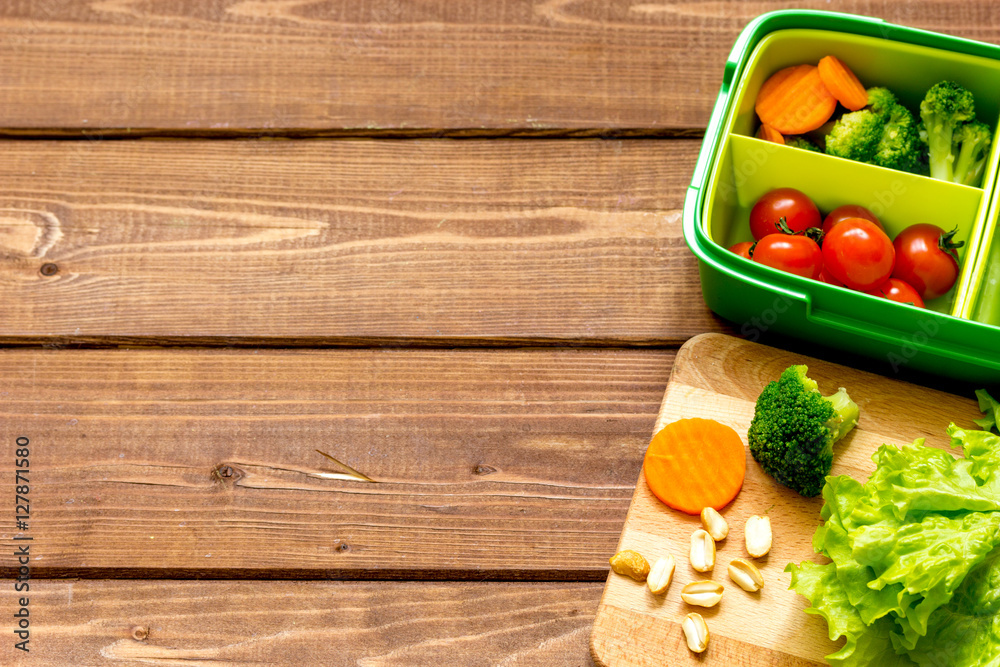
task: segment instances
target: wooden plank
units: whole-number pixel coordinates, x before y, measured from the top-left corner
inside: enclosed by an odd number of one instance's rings
[[[820,521],[821,498],[804,498],[766,475],[748,454],[747,474],[740,494],[722,512],[730,527],[729,537],[719,543],[715,569],[710,574],[696,573],[687,561],[691,532],[701,525],[699,518],[673,511],[654,497],[640,474],[618,548],[638,550],[652,560],[671,553],[678,560],[674,579],[665,597],[655,599],[645,587],[621,575],[609,575],[590,642],[596,663],[610,667],[651,667],[664,664],[700,665],[706,662],[749,667],[761,665],[791,667],[825,664],[822,657],[833,652],[843,643],[830,641],[823,618],[805,613],[806,600],[789,590],[791,574],[784,569],[789,562],[823,561],[813,550],[812,537]],[[761,390],[791,364],[808,364],[809,375],[826,395],[844,386],[862,410],[857,427],[836,446],[832,475],[847,474],[863,482],[875,468],[871,455],[885,443],[901,446],[923,437],[928,445],[950,450],[949,423],[975,429],[972,420],[982,416],[972,392],[962,397],[727,336],[709,334],[692,339],[680,350],[653,432],[675,420],[694,417],[713,418],[735,429],[744,439]],[[691,609],[678,597],[685,583],[709,578],[725,585],[722,603],[704,612],[712,636],[707,653],[698,656],[687,649],[679,624]],[[755,561],[765,580],[764,588],[750,595],[735,586],[725,572],[731,559],[748,556],[742,538],[747,518],[763,514],[769,516],[775,541],[768,555]]]
[[[438,663],[445,655],[450,665],[536,665],[578,667],[591,664],[586,642],[600,595],[600,584],[348,582],[90,581],[31,581],[28,655],[14,648],[12,614],[19,610],[10,580],[0,582],[5,641],[0,642],[0,662],[5,665],[77,665],[83,667],[112,664],[276,665],[418,665]]]
[[[191,130],[313,128],[375,131],[384,129],[617,128],[705,125],[707,93],[721,81],[724,45],[731,35],[710,30],[715,18],[686,10],[669,22],[630,7],[630,3],[571,4],[560,0],[494,3],[433,1],[416,3],[387,0],[353,3],[217,0],[201,3],[143,3],[116,1],[83,4],[46,0],[29,3],[5,3],[0,10],[0,71],[6,72],[0,126],[11,128],[164,128]],[[688,67],[710,53],[712,63]]]
[[[39,0],[0,5],[0,72],[4,72],[0,127],[14,129],[171,129],[181,131],[281,130],[290,128],[366,131],[438,129],[476,131],[505,130],[544,132],[556,129],[704,128],[719,88],[726,58],[740,30],[761,12],[788,7],[847,11],[987,41],[1000,42],[1000,10],[989,0],[943,4],[937,0],[909,2],[825,1],[762,4],[736,1],[675,3],[633,1],[512,0],[504,3],[378,0],[361,3],[289,2],[282,0],[214,0],[203,2],[143,3],[121,0],[85,3]]]
[[[0,476],[14,492],[14,448],[19,437],[29,438],[30,517],[23,535],[30,536],[35,576],[129,577],[410,578],[602,580],[620,530],[674,354],[659,350],[191,350],[175,348],[123,350],[0,349],[0,442],[12,453],[0,460]],[[378,483],[339,479],[339,468],[315,452],[320,448]],[[13,509],[0,528],[0,544],[10,553],[16,543]],[[14,576],[12,561],[3,560],[0,576]]]
[[[683,242],[679,212],[698,146],[697,141],[315,141],[225,141],[7,142],[0,172],[0,300],[4,305],[0,343],[148,343],[326,345],[414,342],[439,345],[553,343],[669,345],[724,326],[703,304],[695,260]]]

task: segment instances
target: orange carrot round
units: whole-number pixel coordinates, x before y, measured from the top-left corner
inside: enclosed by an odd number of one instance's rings
[[[720,510],[736,497],[742,486],[746,469],[746,450],[738,433],[729,427],[711,419],[691,418],[673,422],[655,434],[645,454],[643,469],[646,482],[653,494],[668,506],[688,514],[697,515],[707,506]]]
[[[820,60],[817,67],[819,76],[832,95],[847,109],[851,111],[860,110],[868,104],[868,93],[858,78],[844,63],[834,56],[828,55]]]
[[[817,129],[830,119],[836,109],[837,100],[823,82],[816,66],[805,64],[782,69],[773,75],[762,85],[755,104],[755,111],[762,122],[784,135],[802,134]]]
[[[772,127],[765,124],[762,124],[759,129],[757,134],[757,138],[784,145],[785,141],[783,135]]]

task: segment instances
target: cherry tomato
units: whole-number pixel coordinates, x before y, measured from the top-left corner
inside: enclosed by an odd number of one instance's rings
[[[867,219],[875,223],[878,227],[884,231],[884,227],[875,215],[868,209],[862,206],[853,204],[845,204],[834,209],[824,218],[822,226],[824,233],[828,233],[833,226],[846,219],[853,218]]]
[[[825,283],[837,286],[844,287],[843,283],[838,280],[830,275],[828,270],[824,267],[820,274],[818,280]]]
[[[779,224],[782,218],[793,233],[802,232],[811,227],[821,227],[821,216],[819,210],[809,197],[800,191],[792,188],[779,188],[766,193],[755,203],[750,213],[750,231],[756,241],[768,235],[782,231]]]
[[[823,240],[822,252],[824,266],[832,277],[836,278],[849,288],[864,291],[872,289],[880,285],[890,277],[894,268],[895,253],[892,241],[881,229],[871,221],[859,218],[850,218],[842,221],[833,227]]]
[[[823,268],[823,255],[819,245],[812,239],[805,236],[777,233],[768,235],[756,243],[753,253],[753,261],[790,273],[812,279],[817,279]]]
[[[964,242],[954,242],[953,238],[957,229],[947,233],[936,225],[921,223],[906,228],[895,238],[894,245],[897,259],[895,268],[892,275],[908,283],[926,300],[937,298],[950,290],[958,277],[959,265],[955,249],[961,246]]]
[[[750,252],[754,244],[753,242],[739,242],[730,247],[729,250],[747,259],[752,259]]]
[[[901,303],[911,304],[921,308],[925,307],[924,301],[916,290],[909,284],[897,278],[890,278],[875,289],[866,291],[866,293],[874,296],[878,296]]]

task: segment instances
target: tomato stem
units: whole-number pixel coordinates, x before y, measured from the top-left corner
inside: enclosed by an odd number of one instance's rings
[[[824,233],[820,227],[810,227],[800,232],[794,232],[787,224],[785,217],[781,217],[776,225],[782,233],[790,235],[801,235],[811,239],[817,243],[817,245],[822,245],[822,240],[824,236]]]
[[[965,241],[955,241],[953,240],[958,231],[957,225],[952,231],[943,233],[939,238],[938,247],[943,251],[953,255],[955,250],[964,246]]]
[[[803,235],[815,241],[818,245],[822,246],[823,239],[825,234],[821,228],[817,227],[811,227],[803,231]]]

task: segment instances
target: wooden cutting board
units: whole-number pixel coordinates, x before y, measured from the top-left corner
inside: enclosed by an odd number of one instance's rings
[[[806,499],[779,485],[761,471],[748,452],[746,481],[738,497],[721,512],[731,527],[729,537],[719,543],[715,570],[706,576],[691,569],[687,555],[691,533],[701,526],[699,519],[667,508],[650,493],[641,472],[617,549],[635,549],[652,562],[668,553],[674,555],[677,565],[672,584],[665,596],[653,596],[645,585],[610,572],[591,634],[591,652],[598,666],[718,665],[724,667],[759,665],[786,666],[825,664],[823,657],[843,645],[827,638],[825,622],[818,616],[805,614],[806,601],[788,589],[791,575],[783,571],[787,563],[825,559],[812,551],[811,538],[820,521],[821,499]],[[859,426],[836,447],[833,474],[850,474],[863,482],[874,468],[871,456],[882,443],[904,444],[923,437],[929,445],[948,447],[945,430],[951,421],[975,429],[972,419],[982,416],[972,395],[968,399],[718,334],[705,334],[691,340],[680,349],[653,433],[674,420],[693,417],[711,418],[733,427],[745,439],[758,393],[789,365],[804,363],[825,395],[845,386],[862,411]],[[747,557],[742,533],[747,516],[768,514],[774,531],[771,553],[756,562],[766,581],[759,593],[746,593],[728,578],[727,565],[735,557]],[[679,599],[681,588],[688,582],[708,577],[726,586],[722,602],[712,609],[692,608]],[[708,650],[699,656],[688,651],[679,623],[689,611],[699,611],[707,621],[711,637]]]

